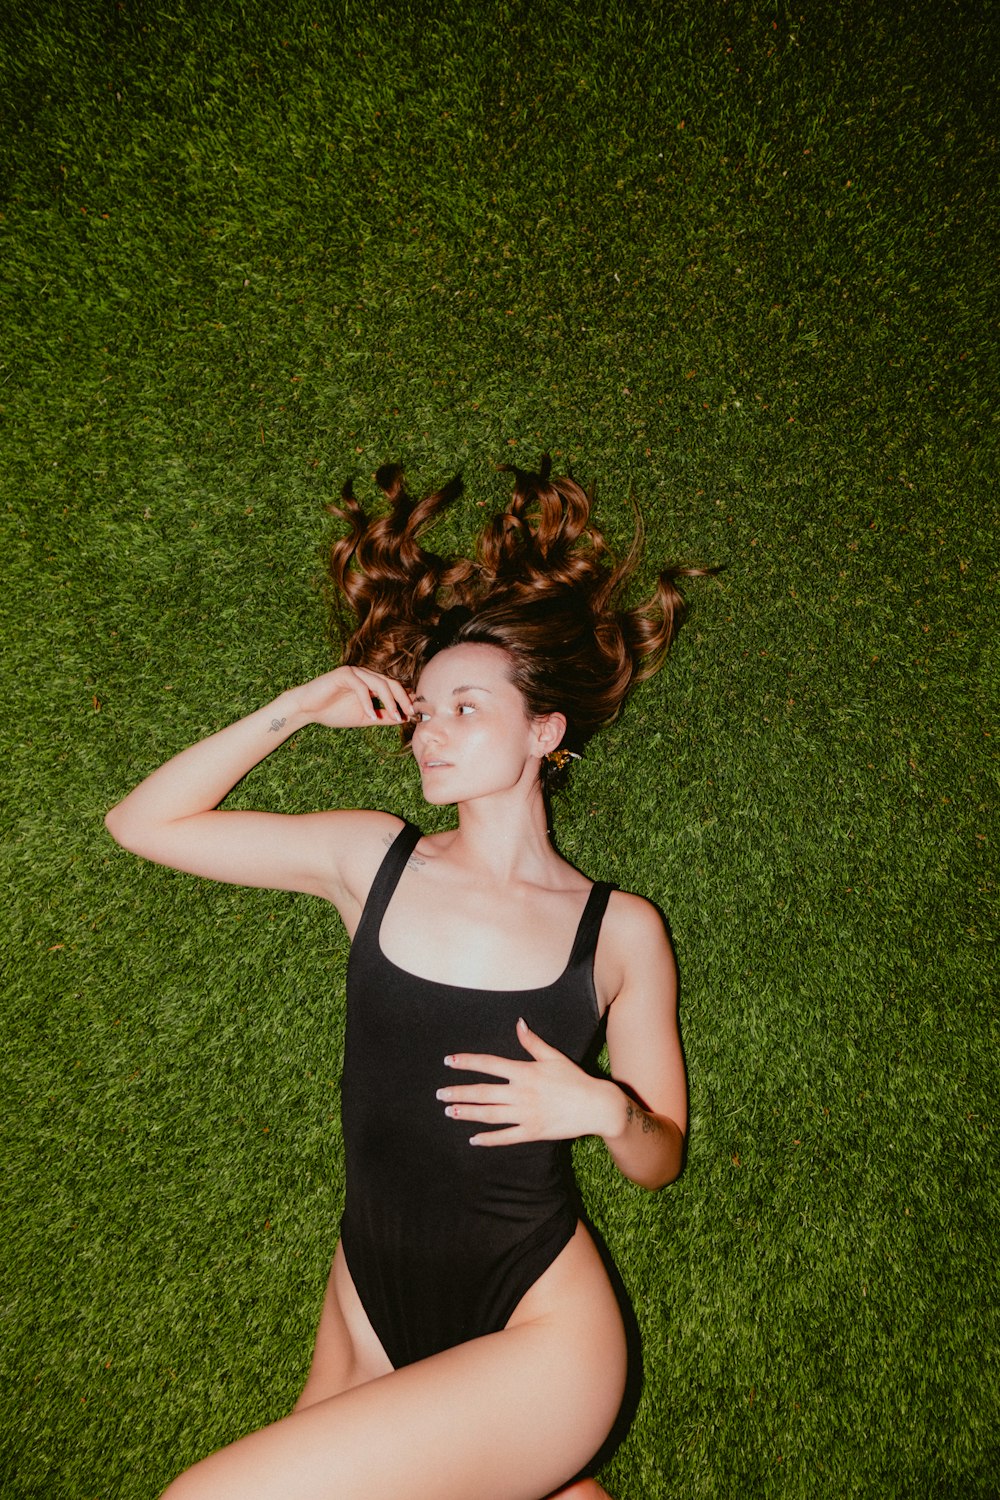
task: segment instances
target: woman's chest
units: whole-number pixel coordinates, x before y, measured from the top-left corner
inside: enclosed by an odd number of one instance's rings
[[[399,968],[437,983],[479,990],[528,990],[552,985],[564,972],[569,962],[588,892],[553,892],[538,896],[524,895],[501,899],[453,884],[443,887],[416,877],[407,882],[406,889],[397,892],[382,918],[377,937],[382,954]]]

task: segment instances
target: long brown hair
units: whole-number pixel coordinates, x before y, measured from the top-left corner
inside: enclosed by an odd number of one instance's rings
[[[388,513],[369,520],[348,483],[332,513],[348,523],[349,533],[331,544],[330,567],[343,643],[343,661],[392,676],[412,690],[425,663],[439,651],[460,643],[492,644],[508,654],[511,680],[521,691],[529,717],[560,711],[568,721],[562,747],[578,755],[595,731],[615,718],[633,685],[657,671],[683,617],[685,603],[675,580],[714,570],[667,566],[660,571],[652,595],[641,604],[626,609],[621,598],[641,553],[641,522],[627,557],[617,562],[591,517],[592,497],[571,476],[552,477],[549,455],[543,455],[538,473],[503,465],[514,477],[514,493],[506,509],[481,531],[473,557],[441,557],[423,548],[419,536],[463,488],[459,479],[417,501],[407,493],[401,467],[387,464],[376,471],[376,482],[389,501]],[[549,788],[561,782],[566,769],[547,762],[543,774]]]

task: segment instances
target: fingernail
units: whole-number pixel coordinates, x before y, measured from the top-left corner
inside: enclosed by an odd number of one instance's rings
[[[441,1100],[445,1100],[447,1097],[447,1091],[444,1089],[437,1090],[435,1095],[436,1099]]]
[[[449,1055],[444,1058],[444,1065],[450,1067],[454,1065],[454,1055]]]

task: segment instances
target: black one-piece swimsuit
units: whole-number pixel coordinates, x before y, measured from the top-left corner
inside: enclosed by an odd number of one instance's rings
[[[450,1080],[443,1057],[459,1051],[527,1058],[514,1032],[519,1015],[542,1038],[581,1065],[592,1056],[601,1024],[592,967],[600,926],[612,886],[599,882],[590,892],[567,966],[554,984],[527,990],[484,990],[432,982],[398,968],[381,951],[379,936],[383,916],[421,831],[407,823],[393,842],[372,885],[351,949],[347,982],[347,1022],[342,1090],[342,1114],[346,1159],[346,1203],[340,1231],[346,1260],[365,1311],[393,1366],[397,1368],[505,1326],[521,1298],[569,1242],[579,1220],[568,1143],[539,1141],[491,1149],[469,1147],[469,1136],[490,1127],[447,1118],[435,1091]]]

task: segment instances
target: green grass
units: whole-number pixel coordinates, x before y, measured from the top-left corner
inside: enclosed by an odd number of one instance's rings
[[[437,540],[463,545],[508,488],[494,464],[550,450],[598,489],[600,520],[624,545],[632,491],[646,514],[650,569],[660,556],[726,565],[718,579],[691,587],[692,614],[669,663],[576,769],[558,813],[560,846],[589,873],[652,896],[668,913],[681,966],[693,1122],[685,1176],[655,1198],[617,1179],[593,1142],[578,1148],[582,1186],[636,1300],[646,1343],[646,1394],[632,1433],[604,1477],[619,1500],[887,1497],[987,1500],[998,1492],[996,1069],[996,26],[992,6],[970,0],[793,10],[776,4],[365,4],[48,1],[0,21],[3,369],[0,378],[5,585],[8,950],[3,1008],[6,1229],[0,1495],[137,1500],[212,1446],[285,1412],[304,1376],[343,1191],[337,1110],[345,940],[332,914],[309,899],[215,888],[140,864],[110,845],[102,812],[158,760],[330,662],[321,580],[329,501],[352,472],[363,494],[379,461],[400,458],[418,489],[464,471],[468,492]],[[382,805],[436,827],[405,764],[381,740],[313,731],[282,750],[235,795],[267,808]]]

